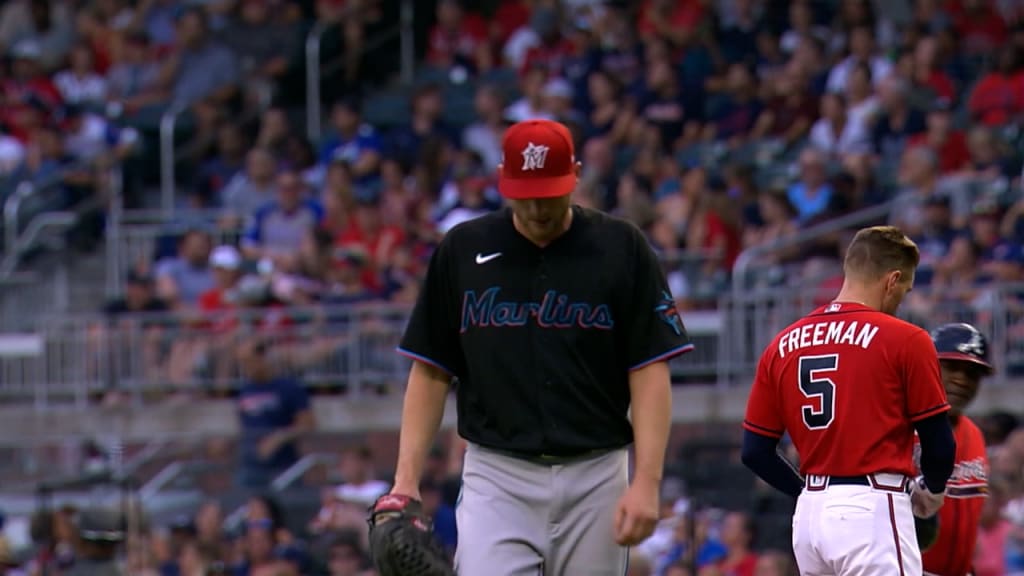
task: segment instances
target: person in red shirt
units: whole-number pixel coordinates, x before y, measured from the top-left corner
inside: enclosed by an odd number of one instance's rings
[[[718,567],[723,576],[755,576],[759,556],[750,549],[753,536],[753,522],[750,516],[742,512],[730,512],[724,519],[721,531],[720,540],[727,550],[727,554]]]
[[[463,10],[460,0],[441,0],[437,6],[437,22],[430,31],[427,61],[430,65],[442,68],[447,68],[457,65],[466,66],[474,70],[485,66],[489,53],[487,24],[479,15],[467,13]]]
[[[880,226],[860,230],[850,242],[844,261],[844,281],[837,298],[781,331],[762,354],[746,408],[742,457],[744,464],[770,485],[797,498],[793,524],[793,546],[800,573],[869,576],[918,576],[923,568],[913,517],[930,518],[942,505],[956,447],[947,413],[950,409],[942,383],[936,351],[928,332],[895,317],[898,307],[912,287],[920,256],[917,246],[896,227]],[[788,432],[799,458],[799,475],[778,452],[779,439]],[[922,477],[918,478],[913,456],[915,429],[920,439]]]
[[[963,132],[954,128],[951,101],[940,99],[933,105],[927,117],[927,128],[925,132],[911,136],[908,142],[909,147],[926,146],[932,149],[937,155],[939,159],[939,168],[943,175],[959,171],[967,164],[970,159],[966,138]]]
[[[991,127],[1000,127],[1015,120],[1024,108],[1024,101],[1021,88],[1022,83],[1021,76],[1017,71],[1019,64],[1018,48],[1008,45],[1000,52],[995,68],[981,78],[972,91],[967,104],[971,119]]]
[[[988,462],[984,438],[978,426],[963,412],[977,394],[982,379],[994,373],[994,369],[989,360],[987,339],[976,327],[964,323],[945,324],[934,331],[932,337],[940,360],[942,380],[951,406],[949,416],[952,423],[957,447],[954,471],[947,485],[947,500],[939,514],[939,533],[936,541],[923,555],[924,575],[929,576],[965,576],[972,572],[972,564],[982,514],[988,492]]]
[[[383,288],[381,273],[390,266],[398,249],[405,243],[405,233],[400,227],[383,223],[380,207],[380,198],[375,196],[360,197],[353,217],[336,240],[336,247],[343,250],[354,251],[366,255],[368,264],[361,272],[363,286],[372,292],[378,292]]]

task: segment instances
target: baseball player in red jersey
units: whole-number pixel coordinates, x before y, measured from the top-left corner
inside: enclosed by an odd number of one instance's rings
[[[923,553],[924,575],[929,576],[966,576],[970,574],[982,510],[988,490],[988,463],[984,438],[980,430],[972,420],[962,413],[976,395],[982,379],[995,371],[988,359],[987,339],[974,327],[963,323],[945,324],[933,332],[932,337],[940,360],[942,380],[951,406],[950,415],[957,447],[953,473],[947,484],[947,498],[939,514],[939,532],[935,543]]]
[[[918,247],[897,228],[885,226],[861,229],[852,240],[844,261],[844,284],[835,300],[781,331],[762,354],[750,395],[744,423],[743,461],[754,473],[776,488],[798,498],[793,521],[793,546],[800,573],[807,576],[917,576],[922,574],[921,552],[918,546],[914,517],[931,517],[942,505],[947,480],[953,469],[955,446],[935,348],[927,332],[893,316],[905,295],[911,290],[919,257]],[[799,474],[778,454],[778,440],[788,432],[799,455]],[[920,438],[922,478],[917,478],[913,457],[915,429]]]

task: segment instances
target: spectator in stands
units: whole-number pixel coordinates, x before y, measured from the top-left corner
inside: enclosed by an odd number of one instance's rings
[[[129,31],[124,34],[120,49],[114,53],[114,62],[106,74],[107,96],[110,103],[108,108],[115,116],[122,112],[130,117],[143,108],[160,102],[164,97],[161,84],[161,67],[153,57],[149,38],[143,33]]]
[[[479,15],[465,11],[460,0],[441,0],[437,3],[436,14],[436,23],[429,33],[427,63],[443,69],[461,67],[474,71],[490,69],[492,61],[492,54],[487,42],[487,24]]]
[[[967,163],[969,156],[965,138],[963,132],[955,128],[952,116],[952,106],[950,100],[944,99],[938,99],[933,104],[927,116],[927,127],[925,132],[911,137],[908,145],[912,147],[919,146],[926,146],[930,148],[938,155],[939,163],[939,168],[942,174],[951,174],[957,172]]]
[[[754,527],[752,518],[744,512],[730,512],[723,520],[720,538],[727,551],[725,558],[721,562],[720,566],[724,576],[754,576],[759,556],[752,551],[751,547],[754,537]]]
[[[248,258],[254,260],[267,259],[277,268],[289,271],[295,268],[298,254],[304,240],[317,226],[322,219],[323,211],[319,203],[309,197],[306,185],[294,171],[284,171],[279,174],[276,181],[276,196],[275,200],[259,208],[253,215],[247,231],[242,241],[243,250]]]
[[[754,576],[796,576],[795,563],[791,558],[789,554],[777,551],[769,551],[760,555],[758,559],[755,571],[753,572]]]
[[[519,122],[530,119],[553,119],[552,113],[546,108],[546,102],[544,96],[544,89],[548,76],[548,71],[540,66],[530,66],[522,74],[520,80],[520,88],[521,96],[506,108],[504,114],[506,120],[512,123]]]
[[[122,315],[139,312],[150,313],[158,313],[168,311],[168,305],[158,297],[155,291],[154,278],[146,273],[134,270],[129,272],[125,280],[123,296],[108,301],[103,308],[103,313],[112,319]]]
[[[225,540],[223,511],[221,506],[216,500],[209,500],[201,504],[195,515],[194,525],[196,529],[195,540],[203,552],[214,560],[222,560],[226,558],[228,552]]]
[[[457,530],[455,508],[444,500],[443,485],[433,482],[427,481],[421,483],[420,490],[425,513],[431,518],[435,536],[450,555],[454,556],[457,543]]]
[[[238,347],[238,360],[245,382],[239,393],[237,403],[240,421],[240,463],[238,483],[245,488],[266,488],[275,477],[299,460],[297,441],[313,430],[315,424],[307,392],[297,380],[276,374],[266,343],[249,340]]]
[[[1003,479],[998,477],[992,477],[989,481],[989,492],[983,506],[979,529],[978,540],[971,572],[976,576],[1003,576],[1007,574],[1007,542],[1014,527],[1009,521],[1002,517],[1002,511],[1008,500],[1009,488]]]
[[[287,72],[289,65],[289,58],[299,47],[301,40],[301,24],[289,13],[287,4],[274,3],[269,0],[245,0],[235,7],[237,14],[229,22],[225,29],[217,33],[228,47],[233,51],[239,61],[242,70],[252,77],[269,82],[276,82]]]
[[[872,80],[878,85],[887,78],[892,70],[892,66],[888,59],[877,52],[877,45],[874,32],[868,24],[858,24],[851,30],[849,38],[849,54],[834,67],[829,74],[827,87],[830,92],[844,93],[852,70],[858,64],[865,64],[870,67]]]
[[[496,86],[484,84],[477,89],[474,104],[477,119],[463,130],[461,142],[462,146],[480,156],[485,167],[490,172],[494,171],[501,162],[501,143],[506,125],[504,118],[504,96]]]
[[[226,123],[219,128],[214,153],[202,163],[197,172],[195,182],[191,188],[190,199],[192,206],[198,208],[216,206],[221,199],[225,186],[235,178],[244,168],[247,148],[247,143],[240,127],[232,123]]]
[[[871,136],[866,126],[852,119],[848,111],[846,98],[843,94],[830,92],[823,95],[820,103],[821,117],[811,127],[809,138],[810,144],[835,161],[843,162],[854,157],[866,155],[872,151]]]
[[[184,7],[177,17],[175,36],[177,50],[168,63],[173,78],[171,102],[176,105],[189,106],[205,101],[217,106],[225,104],[235,96],[241,72],[239,64],[234,54],[211,35],[206,11],[199,7]]]
[[[704,130],[706,138],[723,141],[734,147],[745,143],[764,107],[757,93],[757,82],[750,67],[746,63],[737,62],[730,65],[726,73],[725,90],[717,104],[716,109],[709,118]]]
[[[833,190],[827,178],[827,167],[825,158],[817,149],[807,148],[802,151],[799,158],[799,179],[790,186],[787,192],[787,197],[797,214],[798,221],[804,223],[827,211],[832,200]]]
[[[457,133],[443,121],[442,116],[444,109],[443,93],[439,85],[428,84],[418,88],[411,97],[411,116],[408,124],[399,127],[391,132],[387,149],[387,157],[396,161],[403,165],[412,165],[421,157],[424,144],[436,138],[442,139],[454,146],[458,143]]]
[[[939,187],[938,159],[933,149],[922,147],[909,147],[903,153],[898,178],[900,187],[894,199],[894,205],[890,218],[890,223],[901,228],[907,235],[913,238],[923,234],[926,221],[928,205],[934,199],[945,197],[948,205],[950,194]]]
[[[909,84],[906,79],[894,75],[886,78],[877,85],[880,99],[880,111],[871,129],[873,152],[884,164],[885,158],[898,159],[910,138],[925,131],[925,116],[922,111],[912,106],[908,99]]]
[[[273,202],[277,196],[277,189],[275,178],[277,170],[275,158],[269,150],[264,148],[252,148],[246,157],[245,170],[236,174],[222,190],[223,215],[220,224],[227,229],[236,229],[247,219],[252,217],[260,208]]]
[[[369,559],[365,549],[361,546],[358,534],[353,531],[340,531],[333,538],[328,550],[328,576],[370,576],[366,571],[369,566]]]
[[[755,138],[778,138],[788,145],[794,144],[806,136],[817,116],[818,105],[812,96],[806,74],[791,62],[771,80],[761,87],[767,98],[765,109],[760,114],[754,129]]]
[[[65,11],[54,10],[54,2],[45,0],[28,1],[28,17],[24,23],[24,27],[14,32],[12,43],[31,42],[38,47],[40,62],[45,69],[52,70],[58,67],[62,63],[73,43],[75,33],[73,23]]]
[[[98,108],[106,104],[107,87],[105,78],[97,72],[91,47],[83,44],[79,44],[73,48],[70,55],[68,68],[56,74],[54,78],[54,82],[65,103],[84,105]]]
[[[209,258],[212,248],[210,235],[205,231],[194,229],[185,232],[179,241],[178,254],[174,257],[157,262],[155,272],[157,296],[174,308],[186,308],[195,306],[201,294],[212,288],[214,284],[212,271],[209,266]]]
[[[333,134],[325,138],[321,145],[319,155],[319,164],[325,167],[334,161],[341,161],[348,164],[355,184],[362,194],[373,194],[373,185],[377,182],[383,149],[381,141],[373,127],[361,121],[361,107],[355,100],[342,100],[334,104],[330,117]]]

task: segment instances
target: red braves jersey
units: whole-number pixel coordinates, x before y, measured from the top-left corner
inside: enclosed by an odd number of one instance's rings
[[[954,433],[957,446],[954,471],[947,484],[947,495],[939,515],[939,534],[935,544],[922,556],[924,571],[940,576],[966,576],[971,569],[982,511],[988,491],[988,462],[984,439],[981,430],[968,418],[962,415],[954,422]]]
[[[781,331],[762,354],[748,401],[744,429],[775,438],[788,432],[799,454],[801,474],[852,476],[883,472],[913,475],[914,422],[950,410],[941,381],[936,350],[928,333],[914,325],[862,305],[851,303],[830,303]]]

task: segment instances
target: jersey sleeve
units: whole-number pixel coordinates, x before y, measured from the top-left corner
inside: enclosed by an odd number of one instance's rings
[[[773,379],[770,368],[772,347],[768,347],[762,355],[757,368],[747,405],[743,425],[744,429],[760,435],[775,438],[781,438],[785,432],[785,426],[776,383]]]
[[[449,252],[451,248],[446,237],[432,254],[420,292],[397,351],[404,356],[434,366],[453,376],[458,376],[458,368],[461,364],[462,353],[459,339],[457,310],[454,299]]]
[[[665,360],[694,349],[670,291],[664,274],[655,254],[641,233],[637,231],[634,237],[632,288],[627,317],[628,360],[631,371]]]
[[[906,395],[906,412],[912,423],[924,419],[950,410],[945,391],[941,379],[938,357],[934,344],[928,334],[922,330],[914,333],[906,342],[901,360],[903,367],[904,384]]]

